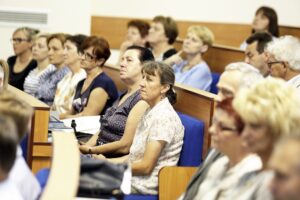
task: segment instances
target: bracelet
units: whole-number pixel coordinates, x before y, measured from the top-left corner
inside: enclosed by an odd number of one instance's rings
[[[92,154],[92,150],[91,147],[89,147],[88,152],[90,154]]]

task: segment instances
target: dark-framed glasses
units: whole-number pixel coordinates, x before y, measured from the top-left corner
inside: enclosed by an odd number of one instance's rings
[[[96,58],[96,56],[94,56],[87,52],[80,52],[80,55],[85,57],[83,58],[88,61],[94,61]]]
[[[272,62],[268,62],[267,64],[269,68],[273,68],[271,67],[275,64],[283,64],[284,66],[284,62],[282,61],[274,61]]]

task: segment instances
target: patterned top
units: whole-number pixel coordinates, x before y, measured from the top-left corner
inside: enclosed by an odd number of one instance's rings
[[[226,156],[224,156],[215,161],[208,172],[206,178],[200,186],[197,194],[194,199],[205,199],[209,200],[218,199],[220,200],[225,199],[231,199],[230,196],[234,190],[233,186],[237,184],[241,177],[247,173],[255,171],[261,169],[262,165],[260,158],[256,155],[252,154],[247,156],[233,167],[229,169],[229,158]]]
[[[124,133],[125,129],[126,122],[129,114],[131,110],[136,104],[137,102],[141,100],[140,94],[139,90],[129,96],[121,105],[118,105],[121,99],[126,93],[122,94],[114,103],[113,106],[108,109],[107,110],[105,114],[100,118],[101,129],[98,137],[97,144],[100,145],[120,140]]]
[[[77,86],[72,106],[76,114],[82,112],[87,105],[88,103],[89,97],[92,91],[97,88],[101,88],[105,90],[105,91],[108,95],[108,99],[103,109],[99,114],[102,115],[105,113],[106,109],[110,107],[117,98],[118,97],[118,93],[115,85],[112,79],[109,77],[103,72],[96,77],[94,79],[87,89],[82,93],[81,92],[85,79],[79,82]]]
[[[66,113],[72,110],[72,104],[78,82],[86,78],[86,74],[85,70],[81,69],[80,70],[80,71],[74,74],[72,73],[74,72],[70,72],[57,84],[57,88],[56,90],[52,108],[54,110],[59,112],[57,113]]]
[[[58,82],[69,72],[69,68],[67,67],[63,67],[62,69],[56,70],[51,73],[47,74],[41,82],[41,83],[36,94],[36,97],[49,105],[52,105],[54,98],[54,97]]]
[[[51,73],[56,70],[55,66],[51,64],[49,64],[46,68],[41,71],[40,72],[38,68],[32,69],[30,72],[26,78],[24,84],[24,91],[29,94],[33,96],[35,96],[39,87],[40,83],[41,85],[41,80],[45,80],[45,77],[50,73]]]
[[[142,119],[138,125],[132,145],[130,149],[129,160],[131,163],[142,159],[144,155],[146,144],[151,141],[165,141],[166,143],[162,151],[152,172],[149,176],[132,176],[132,185],[139,193],[146,194],[157,194],[158,186],[158,174],[160,169],[165,166],[176,166],[177,162],[178,162],[183,142],[184,128],[180,120],[180,119],[167,98],[165,98],[156,105],[151,109],[149,108],[145,113]]]
[[[209,67],[206,62],[202,62],[193,67],[189,70],[182,72],[182,68],[187,64],[187,60],[173,66],[174,71],[176,79],[176,82],[191,86],[192,87],[207,91],[210,91],[210,89],[212,81],[212,76]]]
[[[25,90],[24,89],[23,87],[25,79],[31,70],[37,67],[37,63],[35,60],[31,60],[29,64],[25,67],[23,71],[16,73],[13,71],[15,63],[16,63],[17,57],[18,56],[12,56],[8,58],[7,62],[9,66],[9,84],[21,90]]]

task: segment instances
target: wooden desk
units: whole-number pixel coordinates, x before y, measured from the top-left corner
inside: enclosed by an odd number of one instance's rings
[[[34,115],[32,118],[31,133],[30,131],[28,139],[27,162],[31,168],[34,173],[40,169],[46,167],[50,167],[50,160],[52,153],[51,143],[48,143],[48,129],[50,109],[49,106],[30,95],[12,86],[8,86],[8,90],[12,92],[32,106],[34,110]]]

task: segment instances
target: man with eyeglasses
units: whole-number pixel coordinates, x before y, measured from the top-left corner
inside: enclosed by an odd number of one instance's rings
[[[269,33],[265,32],[257,32],[252,35],[246,40],[247,46],[245,52],[245,62],[253,66],[259,70],[261,74],[265,77],[269,75],[269,70],[267,64],[267,59],[265,51],[265,47],[266,47],[268,43],[272,41],[272,37]]]
[[[290,36],[282,36],[269,44],[266,49],[268,61],[267,63],[270,71],[270,76],[281,78],[288,82],[287,83],[296,87],[296,88],[300,88],[300,41],[296,37]]]

